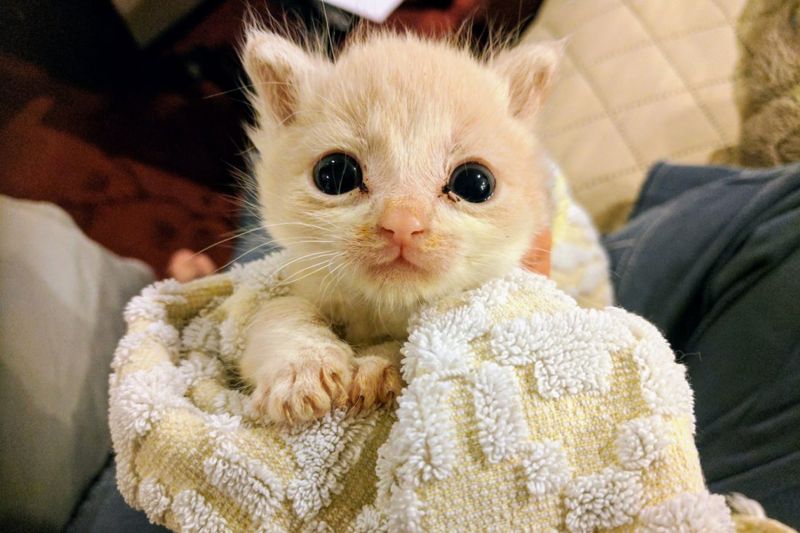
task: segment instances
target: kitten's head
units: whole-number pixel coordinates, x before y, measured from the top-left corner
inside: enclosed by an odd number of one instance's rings
[[[551,79],[558,56],[557,46],[524,45],[479,61],[464,49],[409,36],[379,33],[356,40],[333,62],[273,33],[250,31],[244,51],[244,64],[254,86],[253,102],[259,122],[250,135],[259,155],[254,167],[266,227],[294,260],[296,280],[310,274],[323,292],[335,285],[336,292],[401,306],[475,286],[518,265],[536,235],[547,227],[548,203],[541,157],[529,124]]]

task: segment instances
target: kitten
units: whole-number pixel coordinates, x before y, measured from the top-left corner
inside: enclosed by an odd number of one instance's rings
[[[238,368],[243,379],[254,387],[252,406],[269,421],[295,423],[319,417],[338,405],[363,409],[391,401],[401,388],[397,344],[373,345],[385,340],[403,341],[409,318],[425,301],[473,288],[520,265],[531,244],[549,231],[545,168],[530,125],[554,72],[559,53],[557,46],[527,44],[478,60],[463,48],[404,35],[374,33],[355,40],[333,62],[273,33],[250,30],[242,59],[255,88],[251,99],[259,122],[249,133],[259,157],[254,166],[266,228],[289,253],[285,271],[291,283],[290,295],[263,302],[248,327],[245,349]],[[372,346],[356,359],[352,346]]]

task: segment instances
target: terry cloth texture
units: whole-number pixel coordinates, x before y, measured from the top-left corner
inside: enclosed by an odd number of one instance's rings
[[[606,252],[600,243],[600,237],[589,215],[573,198],[567,182],[559,167],[553,162],[549,160],[552,210],[551,228],[552,234],[551,265],[550,276],[559,288],[574,298],[581,307],[600,308],[613,304],[613,290],[609,274],[609,260]]]
[[[229,386],[225,366],[240,352],[242,326],[260,300],[284,294],[279,254],[184,286],[171,281],[156,283],[131,302],[125,313],[129,328],[115,355],[110,380],[110,426],[115,449],[119,490],[130,505],[144,510],[152,521],[180,531],[408,531],[564,530],[578,532],[613,528],[617,531],[732,531],[734,527],[723,498],[706,492],[693,439],[692,394],[681,366],[658,331],[644,320],[619,309],[583,309],[546,278],[519,270],[476,289],[425,308],[413,322],[403,352],[404,388],[395,411],[381,410],[349,420],[338,410],[306,426],[290,429],[262,425],[253,419],[243,392]]]
[[[697,442],[705,475],[712,490],[722,493],[737,491],[761,502],[769,515],[795,527],[800,527],[800,164],[761,170],[658,164],[649,174],[629,224],[605,240],[612,260],[618,304],[652,321],[665,335],[686,365],[696,398]]]

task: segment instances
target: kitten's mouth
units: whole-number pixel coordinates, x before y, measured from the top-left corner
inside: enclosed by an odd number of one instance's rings
[[[392,272],[416,274],[426,273],[428,270],[421,266],[413,257],[409,257],[409,253],[405,250],[401,249],[396,249],[395,253],[387,254],[386,260],[372,265],[372,270],[377,273],[382,274],[386,274]]]
[[[398,268],[415,268],[419,270],[420,266],[406,258],[404,255],[400,254],[393,260],[388,263],[387,266],[392,266]]]

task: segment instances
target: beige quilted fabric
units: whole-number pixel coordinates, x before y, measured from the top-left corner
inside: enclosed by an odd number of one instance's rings
[[[587,208],[602,231],[610,231],[624,222],[649,166],[659,159],[704,164],[712,150],[735,143],[738,136],[738,117],[733,100],[732,77],[737,56],[734,23],[746,0],[549,0],[524,39],[537,40],[568,38],[562,69],[540,117],[539,127],[543,142],[567,176],[578,200]]]

